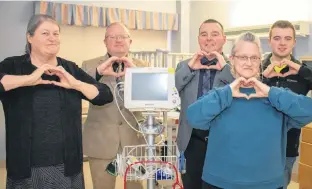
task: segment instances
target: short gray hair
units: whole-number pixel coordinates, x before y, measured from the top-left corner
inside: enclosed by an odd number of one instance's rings
[[[28,54],[32,53],[31,52],[31,45],[28,41],[27,36],[28,35],[32,37],[39,26],[45,21],[50,21],[58,25],[59,26],[54,18],[48,15],[40,14],[34,14],[29,21],[27,26],[26,37],[26,41],[25,52]]]
[[[124,23],[120,22],[114,22],[110,24],[106,27],[105,35],[105,39],[107,37],[106,34],[107,30],[113,26],[118,25],[122,26],[126,31],[130,38],[130,30],[129,29]]]
[[[254,33],[250,32],[246,32],[239,35],[237,39],[235,41],[233,46],[231,50],[231,56],[235,56],[237,44],[243,41],[244,42],[249,42],[253,43],[257,45],[259,49],[259,53],[261,57],[262,52],[261,43],[259,37],[257,37]],[[236,74],[235,67],[234,65],[231,65],[231,72],[234,77],[235,77]],[[262,62],[260,62],[260,72],[262,72],[263,71]],[[259,74],[260,76],[260,73]]]
[[[248,32],[240,34],[236,40],[235,41],[233,46],[231,50],[231,56],[234,56],[236,52],[236,48],[238,43],[243,41],[248,42],[250,42],[256,44],[258,46],[260,55],[261,55],[262,51],[261,44],[259,37],[257,37],[254,33],[250,32]]]

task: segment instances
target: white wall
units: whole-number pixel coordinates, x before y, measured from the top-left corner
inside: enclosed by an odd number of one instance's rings
[[[210,18],[215,19],[222,23],[225,28],[229,25],[228,13],[230,8],[229,3],[232,3],[228,1],[192,1],[190,5],[190,34],[189,39],[190,37],[190,52],[195,52],[199,50],[199,48],[197,40],[198,33],[200,24],[204,21]],[[223,48],[227,54],[227,47]],[[232,45],[227,45],[230,46]]]
[[[24,53],[24,49],[26,40],[26,36],[25,36],[27,24],[34,11],[32,2],[4,2],[0,1],[0,35],[0,61],[7,57],[20,55]],[[4,116],[2,106],[0,102],[0,160],[5,160],[5,135]]]
[[[191,1],[191,9],[190,18],[191,22],[190,27],[190,51],[194,52],[198,50],[198,45],[196,40],[198,33],[198,29],[201,22],[209,18],[213,18],[221,22],[225,28],[242,26],[253,25],[265,24],[269,24],[279,19],[284,19],[292,21],[296,21],[301,20],[303,21],[312,20],[312,15],[310,8],[312,4],[310,0],[235,0],[231,1],[227,0],[217,0],[213,1]],[[225,52],[229,51],[231,44],[227,43],[224,48]]]
[[[310,7],[308,5],[311,0],[249,0],[239,0],[230,4],[231,8],[227,16],[229,16],[229,27],[235,27],[253,25],[270,24],[280,19],[292,21],[297,21],[301,20],[306,22],[309,18]]]
[[[181,3],[181,11],[180,20],[181,18],[180,26],[181,38],[180,36],[181,46],[181,52],[190,52],[190,37],[189,39],[190,33],[190,25],[191,21],[190,17],[191,9],[191,2],[182,0]]]
[[[106,49],[103,40],[104,40],[105,28],[87,27],[88,28],[73,26],[69,26],[61,25],[61,48],[58,56],[62,57],[69,60],[73,61],[80,66],[83,61],[97,57],[102,56],[106,53]],[[135,51],[152,51],[157,48],[166,49],[167,45],[167,32],[162,31],[142,30],[130,30],[132,41],[130,50]]]
[[[65,26],[61,26],[61,49],[59,55],[70,60],[75,61],[79,66],[85,60],[104,55],[107,52],[103,43],[105,28],[87,27],[88,28],[81,27]],[[63,3],[105,7],[114,8],[120,8],[138,10],[159,12],[176,13],[176,1],[172,0],[162,1],[131,1],[99,1],[98,2],[92,1],[60,1]],[[143,30],[131,30],[131,37],[133,42],[131,46],[131,51],[153,51],[156,49],[166,49],[172,45],[167,43],[167,31]],[[165,4],[165,6],[161,6],[161,2]]]
[[[186,0],[177,0],[176,3],[176,9],[177,13],[179,16],[179,30],[177,31],[173,31],[172,33],[171,44],[170,44],[172,48],[171,51],[176,53],[183,52],[189,52],[190,50],[190,1]]]

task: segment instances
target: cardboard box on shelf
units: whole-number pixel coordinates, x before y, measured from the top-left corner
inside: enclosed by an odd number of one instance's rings
[[[312,189],[312,123],[310,123],[302,129],[302,133],[300,147],[300,151],[299,170],[299,189]]]

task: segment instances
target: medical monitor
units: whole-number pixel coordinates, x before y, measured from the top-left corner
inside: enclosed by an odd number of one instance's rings
[[[144,68],[127,68],[125,77],[124,90],[124,101],[125,107],[131,111],[169,111],[179,105],[180,101],[178,93],[175,87],[174,74],[174,68],[160,68],[146,67]]]

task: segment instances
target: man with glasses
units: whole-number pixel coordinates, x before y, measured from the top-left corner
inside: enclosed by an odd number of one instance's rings
[[[230,81],[232,78],[231,74],[223,75],[225,73],[229,73],[229,65],[227,65],[228,59],[222,54],[223,46],[226,41],[226,37],[224,33],[222,24],[213,19],[208,19],[202,23],[199,29],[198,41],[200,48],[198,52],[194,54],[193,58],[180,62],[177,67],[175,77],[176,87],[179,92],[181,99],[181,109],[179,121],[179,127],[178,131],[177,144],[182,157],[184,156],[186,160],[186,172],[182,176],[183,184],[185,189],[202,189],[202,173],[208,139],[208,131],[205,131],[197,129],[193,129],[189,124],[186,118],[186,109],[199,98],[204,95],[215,86],[214,82],[216,82],[215,77],[223,78],[222,82],[227,82],[227,75],[228,75]]]
[[[288,21],[284,20],[279,20],[274,23],[271,27],[269,34],[269,43],[272,49],[272,53],[263,61],[263,65],[264,73],[263,71],[264,81],[270,86],[275,86],[279,87],[288,88],[294,92],[298,94],[306,95],[312,88],[312,69],[307,66],[306,64],[302,64],[291,54],[296,43],[296,36],[294,27],[292,23]],[[298,149],[299,145],[299,140],[301,132],[301,129],[293,128],[288,131],[287,136],[286,162],[285,173],[284,172],[285,180],[284,189],[286,189],[288,184],[290,183],[292,172],[293,166],[297,156],[299,155]]]
[[[143,138],[138,136],[138,133],[129,127],[118,110],[116,104],[119,104],[121,112],[132,126],[136,127],[137,125],[136,121],[130,112],[123,107],[122,91],[118,92],[114,91],[113,94],[117,102],[115,101],[104,106],[95,106],[91,104],[89,106],[88,116],[84,126],[83,139],[83,146],[84,154],[88,156],[93,184],[93,189],[114,189],[116,177],[109,174],[109,173],[114,174],[114,167],[111,163],[115,159],[118,152],[121,152],[124,146],[133,145],[138,145],[144,142]],[[123,77],[127,68],[138,66],[138,67],[147,66],[147,64],[141,60],[130,58],[128,56],[129,50],[132,40],[131,41],[129,30],[121,23],[113,23],[107,27],[104,41],[107,51],[106,55],[83,62],[82,69],[97,80],[108,85],[112,92],[118,82],[123,81]],[[127,188],[132,189],[138,189],[142,188],[142,184],[135,182],[127,183]]]

